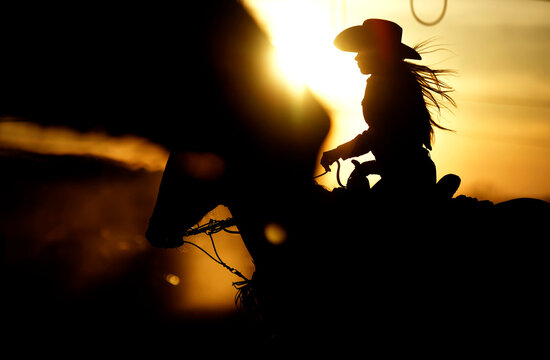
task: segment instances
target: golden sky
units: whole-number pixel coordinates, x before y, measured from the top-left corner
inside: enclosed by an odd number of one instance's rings
[[[305,85],[314,91],[331,114],[333,126],[325,145],[325,151],[351,139],[366,128],[362,115],[360,103],[363,96],[366,77],[360,74],[353,59],[355,54],[338,51],[332,44],[334,38],[343,28],[361,24],[366,18],[381,18],[395,21],[403,27],[403,42],[411,46],[432,37],[447,50],[424,56],[422,64],[457,70],[457,76],[447,79],[457,91],[453,94],[459,108],[441,114],[441,123],[456,132],[437,131],[432,156],[438,168],[438,177],[451,172],[460,175],[463,181],[459,193],[497,201],[517,197],[550,197],[550,2],[530,0],[471,0],[449,1],[442,21],[434,26],[424,26],[413,17],[408,0],[245,0],[245,4],[270,35],[277,52],[276,66],[298,90]],[[443,10],[444,0],[414,0],[417,16],[426,21],[436,20]],[[330,187],[335,186],[334,175],[322,177],[320,182]],[[343,178],[353,169],[348,160],[343,169]]]
[[[441,22],[434,26],[424,26],[414,18],[408,0],[242,0],[244,4],[269,35],[276,49],[271,66],[296,89],[297,97],[306,85],[315,93],[331,115],[333,126],[322,150],[327,150],[351,139],[366,128],[360,105],[364,92],[366,77],[359,72],[352,53],[341,52],[333,46],[334,37],[344,28],[360,24],[367,18],[382,18],[394,21],[403,27],[403,42],[411,46],[432,37],[447,50],[425,55],[422,64],[457,70],[457,76],[446,79],[457,91],[453,94],[459,108],[441,113],[440,122],[456,132],[437,131],[432,157],[437,164],[439,178],[448,173],[458,174],[462,179],[461,194],[497,201],[518,197],[550,198],[550,1],[532,0],[473,0],[447,1],[448,6]],[[161,171],[168,156],[165,150],[142,139],[127,137],[113,138],[100,133],[80,134],[68,129],[42,127],[3,118],[0,122],[0,144],[5,147],[16,147],[35,152],[60,154],[67,153],[107,156],[131,165]],[[416,13],[422,20],[429,21],[439,18],[445,0],[413,0]],[[334,172],[319,179],[320,183],[332,187],[336,185]],[[343,166],[342,179],[346,178],[353,168],[349,160]]]

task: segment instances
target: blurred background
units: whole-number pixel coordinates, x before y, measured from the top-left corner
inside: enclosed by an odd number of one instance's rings
[[[168,153],[164,147],[138,136],[108,134],[100,129],[82,132],[59,126],[44,126],[5,114],[0,120],[0,162],[3,182],[0,205],[0,229],[5,261],[6,311],[10,330],[18,337],[50,338],[72,334],[72,329],[87,329],[92,339],[107,330],[110,337],[122,336],[130,329],[148,329],[143,324],[161,324],[178,341],[186,334],[235,340],[243,335],[252,336],[246,317],[235,308],[233,281],[240,280],[190,246],[168,250],[151,248],[144,237]],[[457,71],[457,75],[446,79],[456,90],[453,95],[458,107],[440,112],[440,123],[455,132],[436,131],[433,158],[438,168],[438,179],[448,172],[458,174],[463,180],[459,193],[496,202],[517,197],[533,197],[550,200],[550,1],[520,0],[245,0],[241,1],[272,40],[275,49],[269,66],[289,83],[298,98],[306,87],[311,89],[331,115],[332,127],[322,150],[327,150],[351,139],[366,128],[360,107],[366,79],[357,69],[353,54],[340,52],[331,43],[343,28],[361,24],[366,18],[385,18],[403,26],[403,42],[411,46],[431,38],[445,50],[427,54],[420,63]],[[249,277],[255,268],[238,235],[214,234],[219,254],[227,263]],[[224,219],[232,215],[221,205],[201,220]],[[329,189],[337,185],[333,173],[318,180]],[[209,238],[199,235],[191,239],[210,251]],[[344,164],[342,178],[352,170],[350,164]]]

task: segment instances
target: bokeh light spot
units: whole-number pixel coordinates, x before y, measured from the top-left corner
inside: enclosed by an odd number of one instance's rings
[[[264,229],[265,236],[268,241],[272,244],[275,245],[279,245],[285,242],[287,238],[287,233],[285,229],[280,225],[276,223],[272,222],[272,223],[267,224]]]

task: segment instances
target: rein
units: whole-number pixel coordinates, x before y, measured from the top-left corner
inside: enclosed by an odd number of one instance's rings
[[[339,160],[336,160],[337,165],[337,169],[336,178],[338,183],[340,187],[345,188],[340,179],[340,176],[341,164]],[[314,176],[313,179],[315,179],[323,176],[330,172],[330,168],[329,170],[327,170],[321,174]]]

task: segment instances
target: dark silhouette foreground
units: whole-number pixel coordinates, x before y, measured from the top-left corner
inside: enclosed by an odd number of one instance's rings
[[[237,225],[253,257],[256,270],[244,294],[245,305],[257,315],[267,341],[275,344],[312,346],[318,341],[327,342],[327,346],[356,348],[366,338],[389,347],[395,341],[417,348],[444,349],[457,348],[468,351],[483,339],[483,345],[521,347],[539,334],[535,327],[547,297],[539,283],[546,278],[544,270],[546,244],[544,238],[545,219],[550,215],[550,203],[535,199],[517,199],[497,204],[463,196],[453,197],[461,179],[455,176],[447,175],[433,188],[433,197],[417,203],[396,202],[386,203],[387,199],[372,198],[368,188],[337,188],[331,192],[313,183],[302,204],[288,200],[287,207],[300,205],[300,213],[282,224],[289,236],[283,244],[271,245],[262,231],[266,220],[261,221],[257,209],[268,212],[270,203],[249,203],[235,199],[222,202],[232,209],[239,209],[231,223]],[[176,246],[181,244],[181,236],[174,234],[174,243],[162,243],[150,233],[148,237],[156,246]],[[175,195],[164,181],[158,198]],[[233,203],[239,203],[248,207],[234,207]]]

